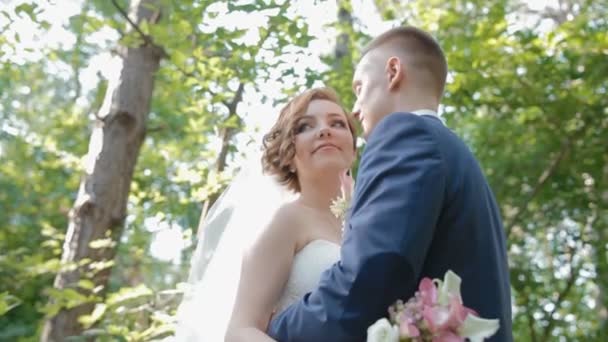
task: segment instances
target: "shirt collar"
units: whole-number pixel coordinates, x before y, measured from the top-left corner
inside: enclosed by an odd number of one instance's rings
[[[418,115],[424,116],[424,115],[437,117],[445,126],[445,121],[436,111],[428,109],[420,109],[418,110],[412,111],[411,113]]]
[[[418,110],[412,111],[411,113],[419,115],[427,115],[438,116],[437,112],[433,110],[427,109],[420,109]]]

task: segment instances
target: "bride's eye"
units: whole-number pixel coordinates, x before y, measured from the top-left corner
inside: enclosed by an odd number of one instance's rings
[[[345,121],[341,120],[335,120],[332,124],[333,128],[334,127],[346,128],[347,125]]]
[[[306,123],[301,123],[296,126],[296,134],[301,133],[305,131],[311,127],[310,124]]]

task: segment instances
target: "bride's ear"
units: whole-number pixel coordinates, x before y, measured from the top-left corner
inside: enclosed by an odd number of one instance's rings
[[[397,90],[401,86],[401,82],[405,80],[405,71],[404,66],[401,62],[399,57],[393,56],[387,60],[385,71],[388,79],[389,86],[388,84],[389,91]]]

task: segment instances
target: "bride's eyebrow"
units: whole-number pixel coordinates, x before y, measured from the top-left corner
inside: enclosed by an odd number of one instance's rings
[[[304,116],[299,117],[295,122],[296,125],[301,124],[303,122],[305,122],[314,121],[314,117],[308,115],[304,115]]]
[[[320,120],[319,115],[315,114],[307,114],[309,115],[304,115],[295,120],[295,124],[299,124],[304,121],[304,122],[308,122],[308,123],[317,121],[319,118]],[[335,118],[336,117],[340,119],[345,119],[343,114],[342,114],[331,112],[327,113],[325,113],[325,117],[331,119]]]

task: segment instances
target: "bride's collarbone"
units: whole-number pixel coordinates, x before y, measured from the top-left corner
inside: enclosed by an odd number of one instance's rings
[[[297,247],[297,252],[309,244],[319,240],[328,242],[339,246],[341,243],[341,235],[338,227],[336,227],[326,220],[318,217],[310,216],[303,218],[299,224],[302,238],[300,240]]]
[[[283,208],[284,212],[290,223],[287,227],[295,240],[295,254],[303,248],[316,240],[323,240],[338,245],[341,243],[341,228],[336,218],[330,213],[324,213],[317,209],[304,206],[296,202],[292,202]]]

